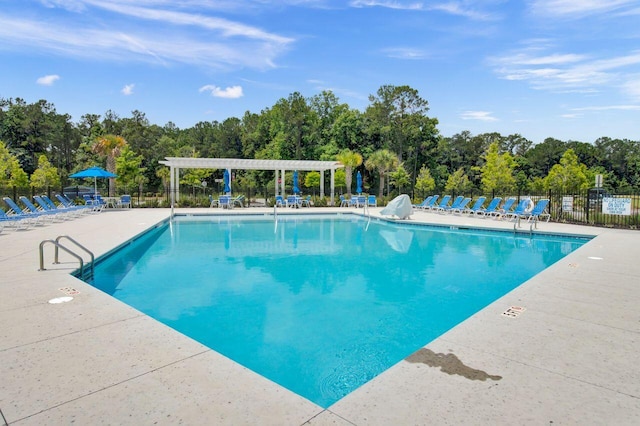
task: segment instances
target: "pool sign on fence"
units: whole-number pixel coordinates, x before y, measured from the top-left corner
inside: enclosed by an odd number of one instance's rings
[[[602,212],[606,214],[617,215],[631,215],[631,198],[622,198],[604,197],[602,201]]]
[[[563,196],[562,199],[562,211],[565,212],[572,212],[573,210],[573,197],[571,196]]]

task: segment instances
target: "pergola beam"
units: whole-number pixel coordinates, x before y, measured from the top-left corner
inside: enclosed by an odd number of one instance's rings
[[[241,170],[271,170],[275,171],[276,187],[277,194],[277,182],[279,177],[281,180],[281,190],[284,194],[284,179],[285,171],[291,171],[295,170],[302,171],[318,171],[321,175],[321,196],[324,196],[324,171],[329,170],[331,174],[331,186],[330,204],[334,205],[334,196],[335,186],[334,182],[335,170],[344,167],[339,161],[286,160],[251,159],[212,158],[165,157],[167,158],[158,162],[171,168],[171,205],[173,209],[175,198],[173,194],[179,187],[179,170],[184,168],[197,169],[218,169]]]

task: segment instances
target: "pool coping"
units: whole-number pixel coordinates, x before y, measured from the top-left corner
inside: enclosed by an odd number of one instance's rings
[[[522,423],[598,423],[598,419],[625,424],[640,418],[640,374],[635,361],[639,330],[638,311],[640,269],[634,259],[640,234],[630,231],[549,223],[539,224],[540,232],[596,236],[590,242],[427,345],[417,358],[399,363],[327,409],[323,409],[265,379],[70,276],[70,263],[37,272],[37,249],[39,241],[67,233],[93,249],[98,257],[170,216],[168,208],[111,211],[26,231],[4,231],[0,236],[0,260],[4,274],[0,288],[0,316],[3,338],[0,347],[0,411],[8,424],[65,424],[71,421],[133,424],[159,422],[201,423],[203,419],[224,424],[321,424],[496,423],[508,417]],[[444,226],[472,226],[508,232],[510,224],[492,220],[416,212],[410,222]],[[217,209],[177,209],[175,213],[206,214],[268,214],[272,209],[249,208],[222,212]],[[53,305],[46,302],[62,294],[60,288],[80,291],[70,303]],[[511,305],[527,308],[516,319],[502,315]],[[302,212],[344,212],[348,209],[322,208]],[[379,217],[379,209],[371,209],[372,216]]]

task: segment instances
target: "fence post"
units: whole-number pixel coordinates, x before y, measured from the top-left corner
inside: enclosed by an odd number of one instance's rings
[[[585,205],[586,219],[586,223],[589,224],[590,210],[590,190],[587,190],[585,200]]]

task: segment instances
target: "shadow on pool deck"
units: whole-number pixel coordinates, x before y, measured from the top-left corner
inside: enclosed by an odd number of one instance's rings
[[[103,213],[25,231],[4,231],[0,236],[0,324],[0,411],[8,424],[66,424],[70,423],[165,424],[312,424],[493,424],[500,423],[637,424],[640,417],[640,369],[636,360],[640,331],[640,265],[637,261],[638,232],[545,223],[540,225],[541,231],[599,236],[330,407],[326,411],[78,280],[68,275],[72,263],[51,266],[52,251],[44,253],[50,270],[38,272],[38,243],[60,235],[70,235],[100,256],[169,216],[169,209],[134,209]],[[450,225],[513,229],[513,224],[489,220],[416,212],[411,221]],[[48,300],[62,296],[66,286],[79,292],[70,303],[48,304]],[[518,305],[527,309],[515,318],[502,316],[506,308]],[[269,214],[273,209],[234,209],[231,214],[255,213]],[[186,213],[222,213],[215,209],[192,209]],[[304,209],[310,211],[357,211],[353,209]]]

